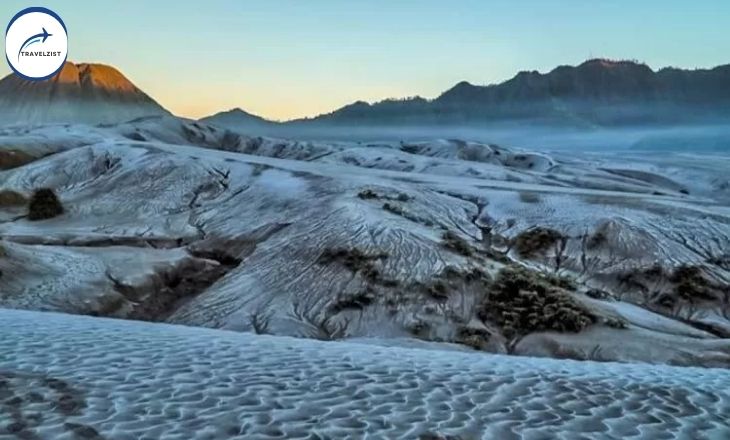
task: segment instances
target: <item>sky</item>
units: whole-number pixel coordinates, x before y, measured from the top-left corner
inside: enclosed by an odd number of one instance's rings
[[[175,114],[195,118],[238,107],[270,119],[282,120],[322,114],[358,100],[371,101],[420,95],[432,99],[461,80],[480,85],[501,82],[522,70],[548,71],[558,65],[577,64],[589,58],[636,59],[656,68],[671,66],[688,68],[707,67],[730,63],[730,0],[520,0],[255,0],[153,1],[47,1],[43,3],[1,0],[0,19],[7,23],[14,14],[28,6],[46,6],[60,15],[68,29],[70,62],[99,62],[115,66],[135,84]],[[0,76],[11,72],[6,63],[1,63]]]

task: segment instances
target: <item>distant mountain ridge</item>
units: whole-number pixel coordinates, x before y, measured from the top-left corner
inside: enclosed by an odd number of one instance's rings
[[[239,130],[257,131],[270,134],[295,135],[325,127],[422,126],[444,127],[477,126],[503,122],[533,123],[552,126],[607,127],[651,124],[668,126],[681,124],[730,123],[730,64],[708,69],[687,70],[668,67],[657,71],[639,62],[593,59],[576,66],[560,66],[545,74],[535,71],[521,72],[504,83],[482,86],[460,82],[434,99],[415,98],[387,100],[372,104],[359,101],[323,115],[281,123],[264,119],[238,108],[203,118],[204,122]],[[61,122],[90,123],[118,123],[141,117],[167,115],[171,114],[113,67],[101,64],[69,63],[51,80],[39,82],[26,81],[12,74],[0,80],[0,124]]]
[[[246,126],[256,126],[277,124],[277,122],[271,121],[259,116],[247,112],[240,108],[234,108],[234,109],[223,111],[207,117],[201,118],[200,121],[206,123],[210,122],[225,126],[231,124],[236,125],[242,128]]]
[[[711,69],[686,70],[674,68],[667,68],[655,71],[645,64],[629,61],[617,61],[593,59],[576,66],[560,66],[545,74],[535,71],[521,72],[511,79],[500,84],[479,86],[462,81],[431,101],[419,97],[402,100],[387,100],[372,104],[357,102],[341,108],[331,113],[293,122],[300,123],[315,122],[341,124],[362,123],[401,124],[440,123],[444,124],[465,123],[472,124],[503,120],[527,119],[559,124],[582,125],[616,125],[654,123],[673,123],[708,117],[730,120],[730,65],[724,65]]]
[[[437,101],[446,102],[470,99],[479,101],[490,100],[494,103],[521,100],[542,100],[550,98],[586,99],[619,102],[623,100],[662,100],[704,101],[720,98],[730,100],[730,65],[721,66],[708,70],[686,70],[671,68],[666,68],[655,72],[647,65],[629,61],[615,61],[596,59],[587,61],[577,67],[561,66],[544,75],[536,71],[522,71],[510,80],[498,85],[484,86],[474,86],[466,82],[460,83],[440,96]]]
[[[8,124],[17,123],[44,123],[48,122],[79,123],[113,123],[126,121],[140,117],[167,115],[171,114],[145,93],[138,88],[118,70],[108,65],[67,62],[59,73],[49,80],[37,82],[25,80],[11,73],[0,81],[0,123]]]

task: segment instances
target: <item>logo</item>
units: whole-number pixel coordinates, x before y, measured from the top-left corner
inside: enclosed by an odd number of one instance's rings
[[[44,80],[50,78],[60,71],[66,61],[68,49],[68,39],[65,24],[55,12],[43,7],[31,7],[21,11],[12,18],[6,30],[5,47],[6,59],[11,69],[22,78],[29,80]]]

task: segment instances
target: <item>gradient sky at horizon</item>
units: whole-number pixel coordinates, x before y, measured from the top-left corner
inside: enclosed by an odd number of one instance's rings
[[[47,1],[43,3],[2,0],[0,16],[7,23],[14,14],[28,6],[47,6],[64,19],[69,33],[69,60],[77,62],[100,62],[116,66],[139,87],[175,114],[195,118],[236,107],[268,118],[281,120],[325,113],[357,100],[375,101],[390,97],[424,96],[431,99],[463,79],[476,84],[500,83],[521,70],[548,71],[560,64],[577,64],[589,58],[636,59],[656,68],[671,66],[692,68],[730,63],[730,0],[616,0],[612,1],[484,0],[350,0],[208,0],[189,5],[179,1]],[[11,71],[5,62],[0,68],[2,77]]]

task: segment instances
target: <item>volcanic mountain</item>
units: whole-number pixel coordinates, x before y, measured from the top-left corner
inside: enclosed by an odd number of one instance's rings
[[[68,61],[59,73],[47,81],[36,82],[24,80],[13,74],[7,76],[0,81],[0,123],[4,124],[53,122],[110,123],[122,122],[145,116],[166,115],[171,114],[137,87],[119,71],[113,67],[101,64],[75,64]]]

